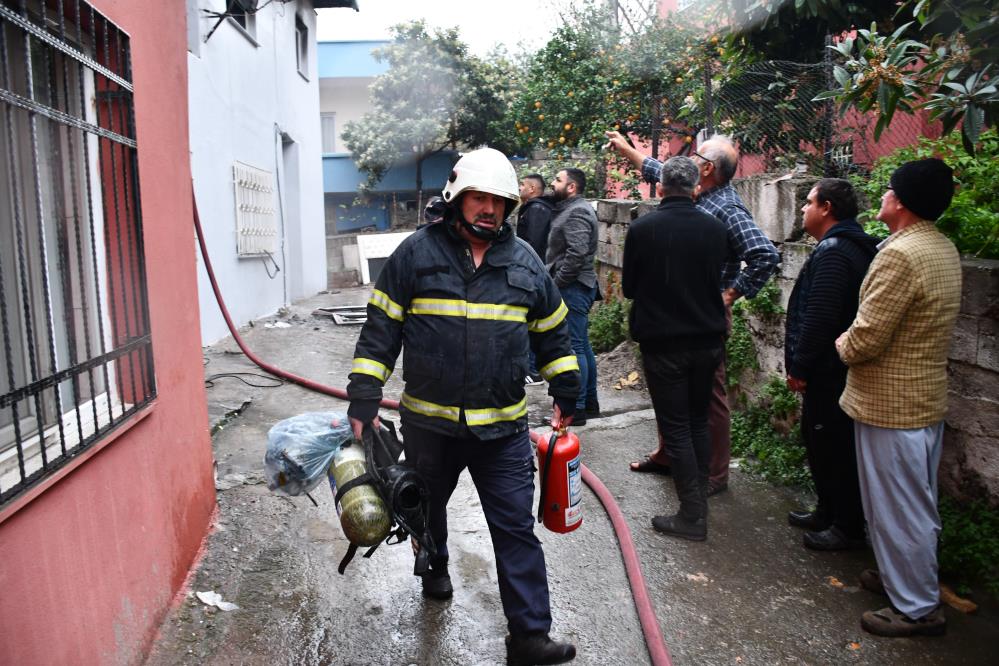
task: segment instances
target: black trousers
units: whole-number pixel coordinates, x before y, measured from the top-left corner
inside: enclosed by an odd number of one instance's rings
[[[802,413],[802,432],[809,466],[818,499],[816,512],[827,522],[853,538],[862,538],[864,534],[864,517],[859,485],[853,420],[840,408],[838,401],[844,387],[844,382],[820,379],[809,381],[804,394]]]
[[[685,520],[693,521],[707,516],[707,486],[711,453],[711,444],[708,428],[708,411],[715,372],[723,357],[723,348],[718,348],[670,352],[642,350],[642,357],[646,378],[656,417],[671,463],[672,474],[680,504],[680,514]]]
[[[467,469],[476,488],[493,544],[501,601],[511,634],[547,633],[551,625],[550,603],[545,560],[541,544],[534,532],[534,495],[535,459],[527,431],[494,440],[482,441],[470,435],[466,437],[449,437],[408,425],[403,421],[402,428],[406,458],[415,464],[427,483],[430,491],[429,528],[438,550],[438,558],[430,563],[437,566],[448,561],[448,525],[446,507],[463,470]]]

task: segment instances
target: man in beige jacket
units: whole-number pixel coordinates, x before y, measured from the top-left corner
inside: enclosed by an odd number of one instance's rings
[[[886,223],[892,235],[883,242],[861,286],[859,311],[851,327],[835,341],[841,359],[849,367],[847,383],[839,404],[855,422],[858,469],[865,516],[879,571],[867,570],[860,575],[863,588],[888,594],[891,606],[862,614],[861,625],[867,631],[881,636],[943,635],[947,624],[939,604],[936,550],[940,524],[937,506],[937,473],[943,437],[947,387],[947,355],[961,296],[961,265],[954,245],[937,230],[933,223],[948,207],[955,191],[951,168],[937,158],[906,162],[892,174],[889,187],[882,198],[878,218]]]

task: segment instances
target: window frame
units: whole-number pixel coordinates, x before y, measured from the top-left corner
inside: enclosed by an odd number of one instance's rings
[[[86,2],[67,3],[61,17],[43,0],[27,0],[18,11],[0,4],[0,43],[8,66],[0,76],[0,123],[2,131],[4,204],[0,209],[0,235],[13,241],[6,251],[18,260],[0,265],[0,310],[4,348],[0,352],[6,372],[0,385],[0,496],[0,521],[9,515],[8,507],[23,505],[23,497],[34,497],[95,450],[102,448],[150,410],[156,393],[144,257],[129,36]]]
[[[300,15],[296,14],[294,23],[295,37],[296,68],[298,73],[305,81],[309,81],[309,63],[310,51],[309,46],[310,32],[309,27]]]

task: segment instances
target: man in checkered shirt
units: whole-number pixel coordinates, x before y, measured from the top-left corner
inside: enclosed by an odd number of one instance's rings
[[[947,393],[947,356],[961,298],[961,264],[955,246],[935,228],[934,222],[948,208],[954,192],[953,172],[943,161],[933,158],[904,163],[892,174],[877,217],[887,225],[891,235],[881,243],[860,289],[858,313],[848,330],[835,341],[838,353],[849,369],[840,405],[854,421],[860,487],[870,539],[880,570],[865,570],[859,580],[865,589],[888,595],[891,606],[862,614],[861,625],[866,631],[883,636],[940,635],[946,631],[946,621],[939,604],[936,549],[940,525],[937,503],[937,472],[941,454]]]
[[[753,298],[765,284],[775,270],[780,259],[776,248],[755,223],[751,214],[730,182],[736,171],[739,155],[734,143],[727,136],[715,135],[690,154],[700,170],[700,191],[695,203],[698,208],[713,215],[725,225],[727,231],[729,254],[722,271],[721,284],[730,327],[732,303],[740,297]],[[709,427],[712,444],[708,495],[714,495],[727,489],[731,453],[730,419],[724,361],[719,365],[715,378],[709,414]],[[619,132],[606,132],[610,148],[625,156],[636,168],[640,168],[644,179],[651,183],[659,182],[663,163],[644,155],[627,141]],[[649,471],[668,474],[669,463],[660,432],[658,448],[643,461],[632,462],[631,469],[638,472]]]

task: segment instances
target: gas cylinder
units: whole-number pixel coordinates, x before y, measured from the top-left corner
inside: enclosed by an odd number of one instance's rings
[[[551,436],[539,438],[537,452],[541,480],[541,497],[539,504],[538,520],[550,531],[564,533],[574,530],[582,524],[581,500],[582,492],[580,445],[576,434],[564,430],[552,431]]]
[[[349,489],[336,504],[336,508],[344,534],[352,544],[360,546],[375,546],[387,537],[391,528],[391,517],[382,499],[371,484],[361,484]],[[339,488],[366,472],[366,464],[364,450],[359,442],[353,441],[341,446],[334,456],[327,475],[335,497]]]

